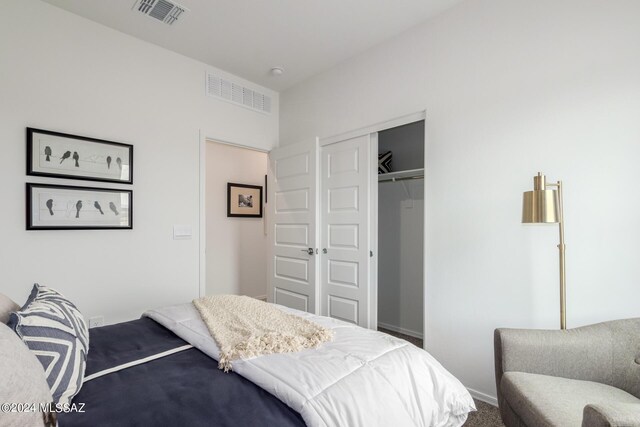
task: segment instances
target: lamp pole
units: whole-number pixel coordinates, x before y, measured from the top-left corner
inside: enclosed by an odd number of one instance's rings
[[[559,252],[559,265],[560,287],[560,328],[565,331],[566,327],[566,280],[565,257],[565,253],[566,247],[564,237],[563,199],[562,186],[562,181],[558,181],[554,184],[546,184],[546,187],[557,187],[558,197],[558,213],[559,235],[559,242],[558,246]]]
[[[559,239],[560,239],[558,247],[559,251],[560,288],[560,322],[562,331],[566,329],[566,282],[565,259],[565,252],[564,229],[563,204],[562,181],[557,182],[559,205]]]

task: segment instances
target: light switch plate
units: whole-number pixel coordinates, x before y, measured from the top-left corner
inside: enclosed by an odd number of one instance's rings
[[[187,240],[192,238],[192,227],[188,225],[174,225],[173,230],[173,239],[176,240]]]

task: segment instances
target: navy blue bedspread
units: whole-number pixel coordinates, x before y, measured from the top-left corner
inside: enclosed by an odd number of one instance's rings
[[[61,413],[58,418],[60,427],[141,426],[230,426],[274,427],[305,426],[300,415],[269,393],[233,372],[225,373],[217,368],[217,362],[194,348],[100,377],[85,383],[72,402],[85,404],[83,413]],[[143,318],[137,320],[90,330],[90,349],[88,355],[86,375],[188,344],[151,319]]]

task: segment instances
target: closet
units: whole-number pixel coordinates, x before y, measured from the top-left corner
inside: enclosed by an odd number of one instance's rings
[[[378,132],[378,150],[380,162],[378,180],[378,327],[423,339],[423,286],[424,198],[424,120]]]
[[[424,181],[425,111],[334,136],[280,147],[270,152],[266,212],[268,224],[268,300],[286,306],[339,319],[373,329],[382,328],[422,338],[423,324],[423,303]],[[386,173],[378,174],[380,162],[379,153],[387,153],[391,159],[385,162]]]

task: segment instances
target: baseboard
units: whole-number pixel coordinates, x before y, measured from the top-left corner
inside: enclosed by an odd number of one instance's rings
[[[381,328],[407,335],[415,338],[422,339],[423,339],[423,335],[422,333],[392,325],[386,323],[378,322],[378,327]]]
[[[497,398],[470,388],[467,388],[472,397],[479,400],[497,407],[498,405]]]
[[[257,296],[253,298],[263,301],[267,302],[265,301],[267,301],[267,296],[265,295],[260,295],[262,296]]]

